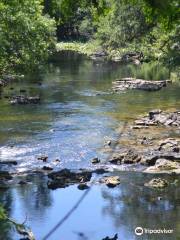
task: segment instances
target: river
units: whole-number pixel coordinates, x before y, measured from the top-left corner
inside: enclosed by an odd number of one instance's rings
[[[180,84],[173,84],[157,92],[129,91],[114,95],[111,91],[112,81],[118,78],[131,76],[135,74],[143,74],[147,77],[153,77],[168,78],[168,70],[159,68],[147,75],[147,71],[138,66],[126,65],[121,65],[114,63],[94,62],[81,55],[73,53],[60,53],[54,62],[43,68],[40,74],[35,73],[7,86],[2,94],[0,102],[0,160],[16,160],[18,164],[7,169],[15,173],[23,173],[41,168],[45,165],[42,161],[37,160],[38,156],[45,155],[49,156],[47,165],[55,169],[68,168],[72,169],[87,168],[92,168],[91,159],[97,156],[101,159],[106,159],[107,154],[104,150],[104,143],[108,140],[116,140],[119,136],[119,129],[124,123],[153,108],[170,109],[178,108],[180,104]],[[121,240],[145,239],[177,239],[180,234],[179,224],[180,192],[179,188],[172,186],[162,191],[157,191],[144,187],[144,182],[152,177],[147,174],[135,172],[117,172],[121,179],[121,184],[114,189],[109,189],[105,186],[94,185],[90,192],[77,210],[49,239],[54,240],[100,240],[107,236],[113,236],[116,232]],[[64,215],[83,193],[75,185],[64,189],[52,190],[47,189],[47,178],[41,174],[29,174],[23,177],[30,183],[26,185],[13,185],[7,189],[0,188],[0,201],[6,208],[10,216],[20,222],[27,218],[26,224],[30,226],[37,239],[41,240],[47,233]],[[19,94],[21,90],[26,90],[26,95],[40,95],[41,103],[37,105],[10,105],[5,97]],[[146,234],[138,238],[133,232],[136,227],[154,229],[165,228],[174,230],[173,234],[160,235]],[[19,236],[12,230],[1,226],[0,240],[18,240]],[[58,158],[60,162],[55,161]]]

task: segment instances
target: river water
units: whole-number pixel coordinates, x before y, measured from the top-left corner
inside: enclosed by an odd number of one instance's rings
[[[129,91],[118,94],[111,94],[112,81],[120,77],[139,76],[147,78],[168,78],[169,71],[161,67],[154,68],[149,70],[147,65],[141,67],[99,62],[93,62],[83,56],[71,53],[61,53],[54,62],[45,67],[39,75],[35,73],[10,85],[4,90],[0,104],[0,160],[16,160],[19,164],[10,168],[11,172],[20,173],[38,169],[46,165],[58,169],[66,167],[71,169],[92,168],[91,159],[97,156],[102,160],[107,158],[104,148],[104,143],[108,140],[116,140],[119,135],[119,129],[126,121],[130,121],[139,115],[153,108],[169,109],[180,108],[180,85],[175,83],[157,92]],[[180,219],[179,209],[180,205],[180,192],[178,186],[172,185],[164,191],[151,190],[143,186],[145,182],[153,176],[136,172],[117,172],[121,179],[121,184],[116,188],[111,190],[104,186],[95,185],[78,209],[67,222],[48,239],[55,240],[100,240],[104,237],[119,233],[119,239],[125,240],[140,239],[178,239]],[[7,189],[0,189],[0,200],[6,208],[10,216],[22,223],[27,216],[26,224],[30,226],[37,239],[41,240],[46,234],[70,208],[82,194],[82,191],[78,190],[76,185],[63,189],[52,191],[47,188],[47,179],[41,174],[32,174],[25,177],[29,184],[21,186],[17,184]],[[21,90],[26,90],[26,95],[40,95],[42,104],[22,106],[18,105],[11,106],[5,97],[19,94]],[[137,237],[134,233],[134,228],[139,227],[154,229],[164,228],[173,230],[173,234],[145,234]],[[13,240],[20,239],[13,231],[0,225],[0,240]],[[48,163],[37,160],[40,155],[48,155]],[[169,177],[172,183],[174,177]],[[57,158],[60,162],[55,161]]]

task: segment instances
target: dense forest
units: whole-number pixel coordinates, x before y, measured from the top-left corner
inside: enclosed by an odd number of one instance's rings
[[[180,15],[179,1],[175,0],[168,0],[164,1],[158,0],[130,0],[132,1],[121,0],[117,1],[113,0],[90,0],[92,1],[80,0],[76,1],[72,0],[15,0],[11,1],[1,0],[0,5],[0,42],[1,46],[0,53],[0,75],[9,73],[19,69],[28,70],[38,66],[47,60],[50,55],[56,50],[56,42],[71,42],[86,43],[87,48],[90,48],[90,52],[97,49],[105,49],[110,57],[118,57],[128,52],[133,51],[143,53],[143,61],[159,60],[164,62],[173,66],[177,66],[179,62],[179,58],[178,53],[180,48],[179,37],[179,13]]]

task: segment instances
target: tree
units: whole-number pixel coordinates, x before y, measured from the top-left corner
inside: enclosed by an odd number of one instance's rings
[[[13,0],[9,1],[5,0],[1,0],[0,5],[0,46],[1,44],[0,53],[0,73],[6,72],[7,68],[8,70],[20,67],[24,69],[29,69],[34,67],[46,60],[53,50],[55,41],[55,21],[51,19],[47,16],[43,16],[42,13],[43,8],[41,0]]]
[[[50,17],[55,19],[56,20],[57,28],[57,36],[59,40],[71,40],[75,38],[79,38],[80,37],[80,33],[79,31],[81,27],[81,24],[86,26],[85,27],[87,28],[87,32],[89,31],[89,27],[92,31],[96,30],[94,26],[95,26],[98,20],[99,16],[103,14],[106,9],[106,0],[89,0],[91,1],[83,0],[44,0],[44,13],[46,13],[50,15]],[[86,23],[85,25],[83,21],[87,22]]]
[[[98,29],[97,36],[102,42],[103,45],[107,46],[111,46],[112,48],[125,47],[131,42],[136,40],[137,42],[144,35],[145,35],[151,26],[151,25],[146,22],[145,16],[141,9],[141,5],[135,5],[126,3],[123,1],[118,1],[112,0],[114,1],[111,1],[110,9],[105,17],[103,16],[100,21]]]

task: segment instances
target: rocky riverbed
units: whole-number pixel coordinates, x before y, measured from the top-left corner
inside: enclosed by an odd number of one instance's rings
[[[114,187],[120,184],[120,180],[118,176],[111,176],[112,169],[121,170],[140,171],[153,174],[158,173],[174,174],[172,175],[180,174],[180,144],[179,131],[180,133],[179,124],[179,111],[171,111],[151,110],[148,114],[131,123],[129,123],[123,131],[121,137],[118,141],[115,146],[109,140],[108,143],[103,149],[109,149],[109,156],[105,161],[98,158],[91,159],[92,169],[79,169],[79,171],[71,171],[67,169],[63,169],[59,171],[54,171],[52,167],[48,167],[46,163],[48,158],[46,155],[38,158],[44,162],[44,167],[36,171],[49,175],[48,176],[49,179],[47,184],[49,189],[63,188],[73,184],[79,184],[79,189],[83,190],[88,188],[87,184],[91,182],[92,174],[105,174],[98,181],[99,183],[104,184],[110,187]],[[1,171],[0,176],[1,184],[4,181],[12,181],[13,176],[7,171]],[[10,165],[18,164],[17,162],[8,161],[0,164]],[[157,187],[162,185],[159,180],[152,180],[153,186],[157,183]],[[137,129],[133,126],[143,126]],[[168,184],[164,184],[163,187],[168,186]],[[171,135],[177,136],[172,138]],[[148,128],[144,128],[145,125]]]
[[[130,89],[134,89],[148,91],[156,91],[160,90],[164,87],[166,87],[168,83],[171,83],[171,80],[153,81],[141,79],[131,78],[122,78],[122,79],[114,81],[113,84],[113,91],[115,92],[119,92]]]

